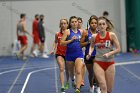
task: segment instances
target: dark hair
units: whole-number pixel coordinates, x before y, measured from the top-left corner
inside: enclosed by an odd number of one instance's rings
[[[83,21],[81,17],[80,17],[79,17],[76,19],[81,20],[82,23]]]
[[[102,16],[97,19],[99,20],[103,20],[101,19],[105,20],[108,26],[106,30],[109,31],[113,31],[114,27],[114,26],[109,19],[103,16]]]
[[[98,21],[98,17],[96,15],[92,15],[91,17],[90,15],[90,18],[87,23],[87,30],[88,28],[88,24],[89,26],[91,22],[94,18],[97,22]]]
[[[72,19],[76,18],[77,20],[79,19],[75,16],[71,16],[69,20],[68,28],[71,28],[71,24],[70,24]]]
[[[20,18],[22,18],[26,16],[26,14],[22,13],[21,15],[20,13]]]
[[[40,16],[41,18],[45,16],[43,15],[42,13]]]
[[[40,20],[43,20],[44,19],[44,15],[42,13],[40,16]]]
[[[39,14],[35,14],[35,18],[39,16]]]
[[[110,14],[106,11],[104,11],[103,14],[103,16],[108,16]]]
[[[89,20],[89,25],[91,23],[92,19],[98,20],[98,17],[96,15],[92,15]]]

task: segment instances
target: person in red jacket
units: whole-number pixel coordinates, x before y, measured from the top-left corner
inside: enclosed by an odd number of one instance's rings
[[[37,14],[36,13],[35,18],[32,24],[32,29],[33,41],[31,49],[31,54],[34,58],[36,55],[35,50],[34,52],[36,45],[37,47],[40,51],[40,42],[39,33],[38,28],[39,30],[38,25],[39,15]]]

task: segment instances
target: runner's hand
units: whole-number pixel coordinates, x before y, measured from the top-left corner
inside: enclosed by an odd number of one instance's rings
[[[91,55],[88,54],[86,57],[87,60],[89,60],[91,56]]]
[[[108,58],[110,55],[110,53],[105,53],[103,56],[103,57]]]

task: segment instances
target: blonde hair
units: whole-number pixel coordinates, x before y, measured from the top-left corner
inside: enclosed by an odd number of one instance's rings
[[[98,22],[100,20],[105,20],[107,25],[109,26],[107,27],[106,30],[112,32],[114,31],[114,26],[111,22],[110,20],[103,16],[102,16],[98,18]]]
[[[68,20],[65,18],[62,19],[60,19],[59,27],[61,28],[61,21],[64,20],[65,20],[68,25]]]

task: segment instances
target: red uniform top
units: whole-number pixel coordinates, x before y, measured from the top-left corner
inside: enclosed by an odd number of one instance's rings
[[[39,39],[40,41],[39,37],[38,24],[38,20],[35,19],[33,22],[32,27],[32,33],[34,37],[34,41],[33,39],[34,43],[39,43]]]
[[[104,54],[109,52],[112,51],[113,51],[113,43],[110,37],[110,33],[108,32],[106,32],[106,36],[103,38],[100,37],[99,32],[95,38],[96,53],[95,61],[99,66],[100,64],[100,66],[105,72],[107,70],[110,65],[114,64],[114,56],[112,55],[107,58],[103,57]]]
[[[113,43],[110,37],[109,32],[106,32],[106,36],[103,38],[100,37],[99,32],[95,38],[96,53],[95,61],[96,59],[96,61],[100,61],[109,62],[113,60],[113,55],[109,56],[108,58],[104,58],[103,56],[104,54],[109,52],[112,51],[113,51]]]
[[[33,35],[38,35],[38,20],[35,19],[33,22],[32,29],[33,27],[32,31],[33,29]]]
[[[57,35],[57,44],[58,42],[57,47],[56,54],[60,55],[65,56],[66,50],[66,46],[62,46],[60,45],[60,41],[63,35],[61,32],[58,32]]]

